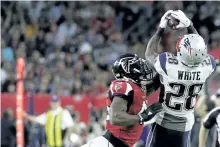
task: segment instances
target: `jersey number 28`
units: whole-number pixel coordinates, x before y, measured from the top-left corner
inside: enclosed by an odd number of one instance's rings
[[[182,109],[189,110],[193,109],[195,105],[198,95],[202,88],[203,84],[193,84],[189,86],[187,86],[181,83],[169,83],[169,85],[172,89],[173,92],[167,92],[165,95],[164,104],[170,109],[177,111],[182,111]],[[184,103],[182,103],[174,102],[173,99],[176,99],[178,102],[178,99],[182,99],[185,98]]]

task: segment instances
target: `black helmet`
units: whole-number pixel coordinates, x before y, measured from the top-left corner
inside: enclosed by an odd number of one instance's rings
[[[113,73],[116,78],[116,79],[125,78],[129,79],[139,84],[140,84],[141,81],[146,80],[152,80],[153,76],[153,71],[152,69],[147,62],[147,61],[141,58],[139,58],[136,54],[132,54],[128,53],[121,56],[115,61],[113,65],[112,70]]]

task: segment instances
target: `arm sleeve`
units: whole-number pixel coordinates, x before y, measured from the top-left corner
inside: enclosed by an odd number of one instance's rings
[[[37,122],[43,125],[47,124],[46,123],[46,113],[44,113],[36,117]]]
[[[219,108],[216,108],[214,109],[207,114],[204,120],[203,124],[206,129],[209,129],[213,127],[216,122],[216,119],[219,114],[219,110],[220,110]]]

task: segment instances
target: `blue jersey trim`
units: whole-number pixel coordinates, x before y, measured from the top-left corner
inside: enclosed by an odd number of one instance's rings
[[[160,65],[164,72],[167,74],[166,66],[166,62],[167,58],[166,57],[166,53],[163,53],[159,55],[159,57]]]
[[[215,60],[213,56],[209,55],[212,65],[213,69],[217,68],[216,67],[216,63]]]

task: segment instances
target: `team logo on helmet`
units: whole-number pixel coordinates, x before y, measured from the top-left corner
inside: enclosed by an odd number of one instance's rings
[[[192,51],[192,50],[189,39],[187,37],[184,41],[184,46],[188,51],[191,57]]]
[[[120,61],[120,63],[123,69],[126,73],[130,73],[130,66],[135,63],[139,61],[135,58],[133,57],[125,57],[127,58],[122,58]]]

